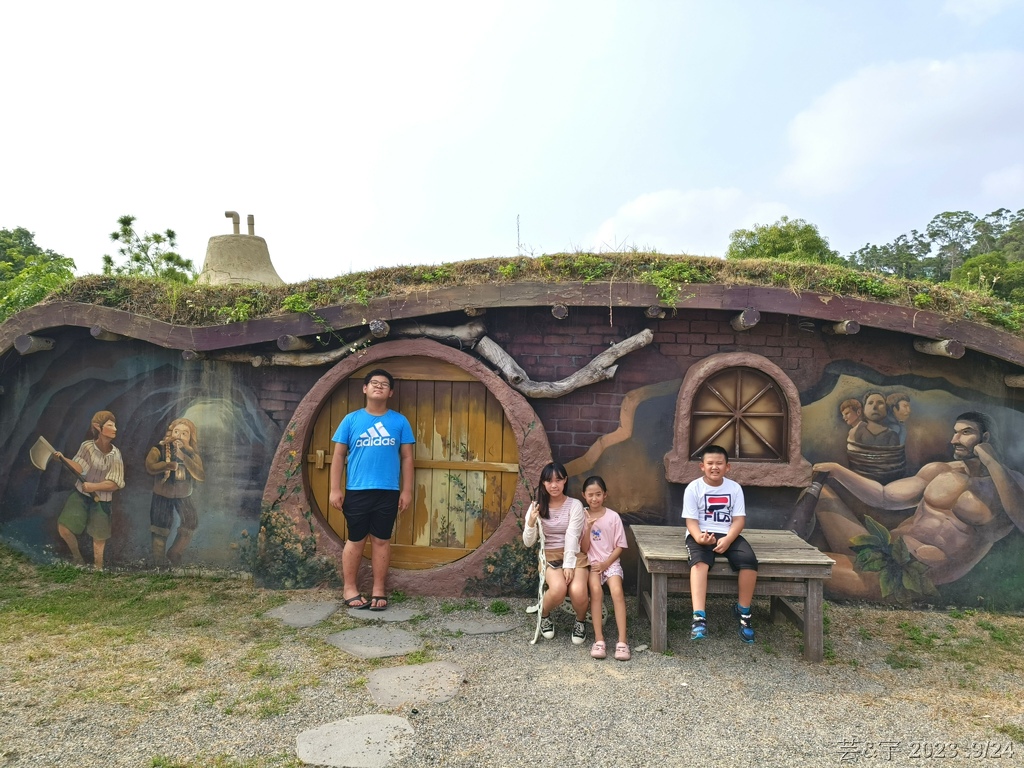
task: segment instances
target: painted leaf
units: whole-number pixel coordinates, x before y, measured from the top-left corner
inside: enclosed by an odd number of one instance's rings
[[[861,571],[874,572],[881,571],[886,561],[884,556],[880,552],[869,550],[864,550],[858,554],[855,563],[855,568]]]
[[[887,569],[880,572],[879,580],[881,596],[884,598],[893,593],[896,588],[897,581],[892,577],[890,570]]]
[[[892,541],[890,533],[886,528],[869,516],[865,514],[864,522],[869,533],[875,536],[886,545],[891,545]]]
[[[877,550],[885,548],[883,542],[876,536],[868,534],[861,534],[851,538],[849,542],[850,548],[855,551],[859,551],[865,548],[869,548]]]

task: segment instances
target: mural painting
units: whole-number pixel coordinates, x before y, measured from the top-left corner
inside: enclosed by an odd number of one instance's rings
[[[970,392],[951,392],[952,387],[924,389],[878,385],[857,377],[841,376],[832,394],[803,408],[807,423],[828,424],[825,412],[836,413],[842,428],[804,432],[804,453],[815,462],[811,486],[802,493],[787,524],[837,561],[828,590],[833,597],[878,600],[888,598],[950,602],[964,599],[962,590],[943,588],[966,578],[997,544],[1011,536],[1013,546],[1020,546],[1019,535],[1024,529],[1024,473],[1024,456],[1019,444],[1006,443],[1000,436],[1019,434],[1024,422],[1018,412],[991,403],[982,405],[969,399]],[[972,597],[1006,605],[1018,599],[989,583]],[[1016,574],[1020,551],[1000,553],[999,568]],[[861,422],[849,426],[859,403]]]
[[[124,469],[121,454],[113,444],[117,432],[115,415],[109,411],[99,411],[91,418],[88,439],[82,442],[75,456],[65,464],[77,474],[74,491],[68,495],[57,521],[57,532],[68,546],[73,562],[83,565],[84,561],[77,538],[85,533],[91,538],[93,547],[93,562],[96,568],[102,570],[106,543],[111,536],[111,502],[113,493],[124,488]],[[53,457],[64,463],[64,456],[57,451]]]
[[[198,439],[196,425],[188,419],[179,418],[171,422],[163,439],[148,452],[145,464],[147,472],[154,477],[150,521],[153,561],[156,566],[180,565],[183,551],[188,547],[198,526],[198,514],[193,495],[194,483],[206,480],[202,460],[198,452]],[[168,550],[167,544],[175,519],[175,512],[179,523],[173,543]]]
[[[85,345],[70,335],[59,339],[51,355],[24,359],[16,377],[8,378],[0,405],[0,458],[8,468],[0,488],[6,502],[0,510],[0,532],[6,541],[37,560],[57,559],[101,569],[138,569],[198,566],[237,570],[243,566],[237,544],[244,541],[242,532],[257,530],[269,458],[282,432],[261,405],[259,372],[223,363],[191,365],[174,352],[142,344]]]

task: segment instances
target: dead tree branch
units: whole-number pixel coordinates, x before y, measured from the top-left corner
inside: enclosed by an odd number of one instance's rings
[[[536,382],[531,380],[528,375],[505,350],[486,336],[480,339],[475,348],[476,352],[496,366],[505,379],[516,389],[528,397],[535,398],[557,398],[590,384],[613,378],[618,366],[613,364],[622,356],[648,345],[653,341],[653,333],[649,328],[614,345],[599,354],[585,366],[566,378],[556,382]]]

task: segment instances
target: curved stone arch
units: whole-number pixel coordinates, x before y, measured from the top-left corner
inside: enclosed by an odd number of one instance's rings
[[[785,462],[736,461],[731,464],[730,477],[742,485],[804,487],[810,484],[811,465],[801,454],[802,417],[799,394],[796,386],[781,368],[763,356],[747,352],[715,354],[705,359],[687,369],[677,398],[674,429],[673,450],[665,455],[666,477],[670,482],[688,483],[701,475],[699,463],[690,459],[691,404],[702,386],[708,379],[726,369],[745,367],[755,369],[770,377],[779,387],[784,397],[788,411],[787,454]]]
[[[519,520],[529,504],[532,485],[545,464],[551,461],[550,444],[540,420],[525,398],[479,361],[463,352],[427,339],[411,339],[380,343],[335,364],[310,390],[298,405],[273,458],[263,496],[264,506],[280,500],[280,507],[301,530],[311,527],[317,540],[317,552],[335,559],[340,575],[342,543],[317,515],[312,514],[309,502],[311,490],[304,472],[297,470],[296,455],[309,443],[313,426],[320,409],[336,388],[354,372],[370,364],[389,358],[418,356],[433,358],[457,366],[480,381],[497,399],[514,431],[519,449],[520,476],[527,481],[518,485],[512,507],[516,513],[506,515],[497,530],[473,553],[452,563],[429,570],[406,570],[392,569],[389,578],[390,587],[412,594],[460,595],[467,579],[481,576],[485,558],[520,535]],[[281,487],[286,489],[284,497],[279,499]]]

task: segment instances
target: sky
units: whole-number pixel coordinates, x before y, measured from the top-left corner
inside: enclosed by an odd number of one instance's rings
[[[75,259],[78,274],[98,273],[120,215],[132,214],[140,231],[176,231],[179,252],[201,268],[210,236],[232,233],[227,210],[255,216],[255,232],[266,239],[274,266],[287,283],[386,266],[583,250],[655,249],[660,252],[723,256],[732,231],[789,217],[811,221],[841,254],[918,229],[944,210],[1024,209],[1024,0],[738,1],[649,0],[305,2],[51,2],[5,3],[0,11],[0,80],[5,106],[0,124],[0,228],[26,227],[40,245]]]

